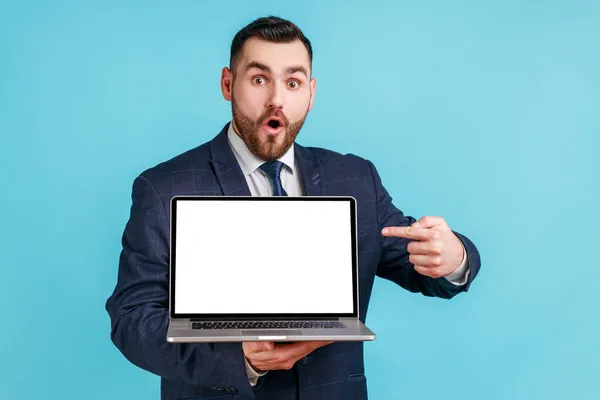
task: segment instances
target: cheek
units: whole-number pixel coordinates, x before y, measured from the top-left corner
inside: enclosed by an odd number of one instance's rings
[[[306,90],[305,92],[296,93],[290,97],[288,105],[290,119],[294,121],[298,120],[304,117],[308,108],[310,101],[310,91]]]
[[[264,92],[252,87],[247,87],[244,85],[239,85],[234,88],[234,95],[237,107],[247,115],[253,118],[256,118],[260,116],[262,112],[265,99]]]

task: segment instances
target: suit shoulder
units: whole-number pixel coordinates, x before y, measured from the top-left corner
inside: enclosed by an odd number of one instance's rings
[[[333,166],[341,167],[345,169],[349,169],[355,171],[362,171],[360,172],[371,174],[371,162],[368,160],[358,155],[351,153],[342,153],[327,149],[315,147],[306,147],[324,167]]]
[[[140,175],[154,183],[159,182],[165,179],[170,179],[173,174],[189,171],[208,170],[210,167],[210,160],[209,141],[175,156],[167,160],[161,162],[141,172]]]

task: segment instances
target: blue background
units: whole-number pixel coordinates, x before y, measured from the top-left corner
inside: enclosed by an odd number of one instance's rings
[[[129,363],[109,341],[109,320],[103,305],[115,285],[121,233],[128,218],[132,181],[143,170],[212,138],[230,117],[230,104],[222,99],[219,87],[220,69],[228,63],[229,46],[236,31],[260,15],[275,14],[296,22],[314,44],[314,76],[318,79],[316,102],[298,142],[358,154],[374,161],[397,206],[411,216],[442,215],[452,228],[471,237],[482,254],[483,267],[470,292],[447,301],[409,293],[386,281],[376,280],[368,322],[379,338],[366,346],[366,367],[371,399],[599,399],[600,344],[598,235],[600,100],[600,1],[437,1],[342,2],[306,1],[284,5],[274,2],[137,1],[133,2],[2,1],[0,8],[0,156],[2,224],[0,298],[3,308],[0,335],[0,399],[159,399],[159,379]]]

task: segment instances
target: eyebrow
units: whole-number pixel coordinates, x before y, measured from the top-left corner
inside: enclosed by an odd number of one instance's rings
[[[251,61],[253,62],[248,63],[245,69],[247,71],[253,68],[256,68],[261,70],[267,73],[272,73],[271,68],[261,63],[256,61]],[[286,68],[286,73],[288,74],[292,74],[298,72],[304,73],[304,75],[308,76],[308,73],[305,67],[301,65],[297,65],[295,66],[291,66]]]
[[[305,67],[300,65],[296,65],[298,66],[292,66],[287,68],[286,71],[288,74],[292,74],[296,72],[300,72],[307,76],[308,76],[308,73]]]

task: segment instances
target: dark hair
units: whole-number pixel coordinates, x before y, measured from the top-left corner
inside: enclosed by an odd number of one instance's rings
[[[268,16],[253,21],[238,32],[233,39],[231,47],[230,58],[230,68],[233,72],[234,65],[246,41],[252,37],[257,37],[263,40],[276,43],[289,43],[299,39],[305,46],[309,55],[309,59],[311,66],[313,56],[312,47],[310,41],[296,25],[289,21],[275,16]]]

